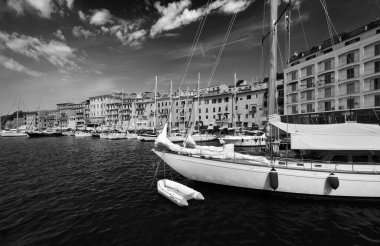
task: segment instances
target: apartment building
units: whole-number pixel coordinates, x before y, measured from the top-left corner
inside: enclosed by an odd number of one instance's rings
[[[357,120],[359,113],[366,109],[373,110],[380,107],[380,21],[377,20],[355,30],[351,32],[342,34],[324,42],[318,47],[314,47],[310,50],[291,57],[287,67],[284,71],[285,77],[285,83],[284,87],[285,101],[284,109],[286,115],[300,116],[304,115],[307,118],[314,118],[315,122],[324,123],[329,123],[336,122],[336,117],[343,119]],[[335,114],[335,119],[330,116]],[[356,113],[356,117],[352,116]]]

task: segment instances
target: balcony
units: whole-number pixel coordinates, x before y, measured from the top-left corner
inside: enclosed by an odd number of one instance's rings
[[[323,80],[319,80],[317,83],[317,87],[320,88],[331,86],[334,86],[335,79],[333,78],[331,79]]]

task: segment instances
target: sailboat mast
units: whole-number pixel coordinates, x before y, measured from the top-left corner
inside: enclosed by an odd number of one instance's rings
[[[234,99],[236,104],[235,109],[237,105],[236,95],[236,91],[237,77],[236,73],[235,72],[234,77]],[[233,109],[234,110],[233,119],[234,119],[233,121],[233,125],[235,133],[236,133],[236,111],[237,110]]]
[[[197,109],[196,113],[197,117],[196,117],[195,121],[198,121],[198,134],[200,134],[199,127],[200,129],[199,122],[199,111],[200,95],[200,90],[199,92],[200,86],[200,73],[198,73],[198,79],[197,90],[198,98]]]
[[[278,0],[271,0],[271,10],[270,19],[271,23],[270,42],[271,44],[269,58],[269,63],[270,69],[268,85],[268,96],[269,100],[268,111],[268,116],[274,114],[275,112],[275,100],[276,86],[277,64],[277,24],[276,26],[278,11]]]
[[[169,128],[168,132],[170,135],[171,131],[172,117],[172,113],[173,105],[172,107],[173,102],[172,91],[172,80],[170,83],[170,105],[169,120]]]
[[[157,97],[157,81],[158,79],[156,75],[155,78],[155,87],[154,102],[154,125],[153,123],[154,127],[154,131],[156,128],[156,111],[157,107],[156,103]]]
[[[18,97],[18,102],[17,111],[16,115],[17,113],[16,120],[16,128],[18,131],[18,125],[19,111],[20,97],[19,95]]]

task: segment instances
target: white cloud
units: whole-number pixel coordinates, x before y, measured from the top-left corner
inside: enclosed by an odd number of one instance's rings
[[[24,0],[27,2],[33,7],[39,11],[40,16],[47,18],[50,18],[50,16],[53,11],[53,7],[52,2],[51,0]]]
[[[34,77],[43,75],[42,74],[42,73],[31,70],[27,68],[11,58],[5,57],[7,56],[0,55],[0,65],[10,70],[16,71],[18,72],[22,72]]]
[[[101,9],[103,10],[96,10],[92,16],[90,20],[90,24],[96,25],[100,26],[105,24],[109,22],[112,22],[111,17],[111,15],[109,11],[105,9]]]
[[[59,29],[57,29],[57,31],[53,33],[53,35],[62,41],[65,41],[65,38],[61,30]]]
[[[22,0],[9,0],[7,3],[9,7],[15,10],[18,16],[19,15],[23,15],[24,13],[24,8],[22,4],[23,4]]]
[[[73,7],[74,0],[66,0],[67,7],[70,9],[74,8]]]
[[[95,35],[93,34],[95,33],[90,32],[92,31],[87,30],[80,26],[75,26],[72,31],[73,35],[76,37],[83,37],[87,39],[88,38]]]
[[[154,25],[150,28],[150,36],[153,37],[165,31],[172,30],[188,24],[193,22],[199,19],[203,16],[212,12],[217,11],[223,13],[229,14],[236,13],[240,12],[244,10],[251,4],[253,0],[218,0],[214,2],[209,5],[196,9],[189,10],[191,4],[190,0],[182,0],[179,2],[175,2],[171,3],[166,6],[161,6],[159,2],[155,2],[155,7],[161,16]]]
[[[34,59],[38,62],[42,57],[60,69],[70,70],[80,70],[79,66],[73,61],[78,58],[74,55],[75,50],[70,47],[64,42],[52,40],[48,42],[39,39],[31,36],[22,35],[15,33],[10,34],[0,31],[0,43],[4,43],[6,47],[10,50],[14,52]]]
[[[79,9],[78,13],[79,17],[82,21],[86,21],[87,18],[86,18],[85,14],[81,11]]]

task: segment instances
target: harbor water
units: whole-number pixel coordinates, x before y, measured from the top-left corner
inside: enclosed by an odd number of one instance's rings
[[[58,138],[0,138],[0,245],[380,245],[380,202],[323,201],[270,195],[249,190],[197,182],[186,179],[161,163],[151,151],[153,144],[129,140],[112,141],[104,139],[62,137]],[[204,201],[189,200],[189,207],[179,207],[157,192],[155,176],[159,179],[166,177],[184,184],[201,192],[206,197]]]

